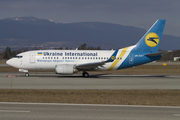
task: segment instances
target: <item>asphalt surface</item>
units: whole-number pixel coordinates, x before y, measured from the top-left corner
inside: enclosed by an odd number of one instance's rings
[[[48,104],[39,103],[41,104],[35,103],[0,103],[0,119],[3,120],[36,120],[34,119],[43,120],[121,120],[119,119],[128,120],[179,120],[180,118],[180,107],[168,107],[148,106],[135,106],[107,105],[93,105],[85,104],[87,105],[79,104],[81,105],[73,104]]]
[[[25,78],[24,73],[0,73],[0,89],[12,89],[10,88],[17,89],[118,89],[169,89],[180,89],[180,75],[124,75],[104,74],[93,74],[88,78],[83,78],[81,74],[77,74],[64,76],[57,75],[53,73],[45,73],[31,74],[30,77],[26,77]]]
[[[129,120],[131,119],[136,120],[165,120],[163,119],[172,120],[180,120],[180,107],[169,107],[147,106],[138,106],[104,105],[89,105],[61,104],[27,103],[0,103],[0,120],[29,120],[33,119],[44,120],[79,120],[120,120],[118,119]],[[29,77],[25,77],[23,73],[0,73],[0,89],[62,89],[180,89],[180,75],[126,75],[104,74],[93,74],[88,78],[83,78],[81,74],[68,75],[64,76],[57,75],[53,73],[31,73]]]

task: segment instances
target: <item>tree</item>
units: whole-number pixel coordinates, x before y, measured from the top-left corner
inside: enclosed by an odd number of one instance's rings
[[[78,46],[78,50],[101,50],[101,47],[99,45],[97,48],[89,47],[86,46],[86,43],[82,44],[79,48]]]
[[[86,50],[86,43],[83,44],[79,47],[77,48],[80,50]]]
[[[66,47],[65,50],[68,50],[70,48]]]
[[[4,53],[4,57],[2,58],[6,59],[10,59],[12,56],[11,48],[7,47],[6,48]]]
[[[96,49],[97,50],[101,50],[100,44]]]

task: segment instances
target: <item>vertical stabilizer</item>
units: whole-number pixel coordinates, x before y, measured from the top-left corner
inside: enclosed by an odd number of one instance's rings
[[[166,20],[162,19],[160,19],[156,21],[153,25],[140,40],[136,45],[136,49],[135,47],[136,50],[145,52],[146,54],[150,53],[154,53],[158,51],[159,45],[160,44],[162,35]]]

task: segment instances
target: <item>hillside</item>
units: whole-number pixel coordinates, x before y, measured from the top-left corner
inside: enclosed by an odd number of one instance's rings
[[[146,31],[146,30],[141,28],[130,26],[125,26],[117,24],[94,22],[69,23],[64,24],[62,23],[57,23],[51,20],[42,19],[38,19],[33,17],[17,17],[15,18],[8,18],[0,20],[0,40],[1,44],[0,46],[0,50],[4,50],[8,46],[14,49],[25,47],[31,48],[32,47],[41,47],[45,48],[60,47],[70,47],[74,49],[81,45],[81,44],[86,43],[88,46],[97,47],[100,45],[102,49],[115,49],[125,47],[134,44],[136,44]],[[178,37],[167,35],[163,35],[161,44],[160,45],[160,49],[167,50],[173,50],[180,49],[180,37]]]

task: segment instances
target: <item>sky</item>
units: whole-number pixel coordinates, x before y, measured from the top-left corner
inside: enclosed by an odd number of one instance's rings
[[[124,25],[140,27],[148,30],[154,22],[158,19],[166,19],[166,25],[164,30],[164,34],[166,34],[180,37],[180,0],[0,0],[0,19],[2,19],[14,17],[18,17],[31,16],[42,19],[51,19],[57,22],[62,23],[85,22],[104,22]]]

